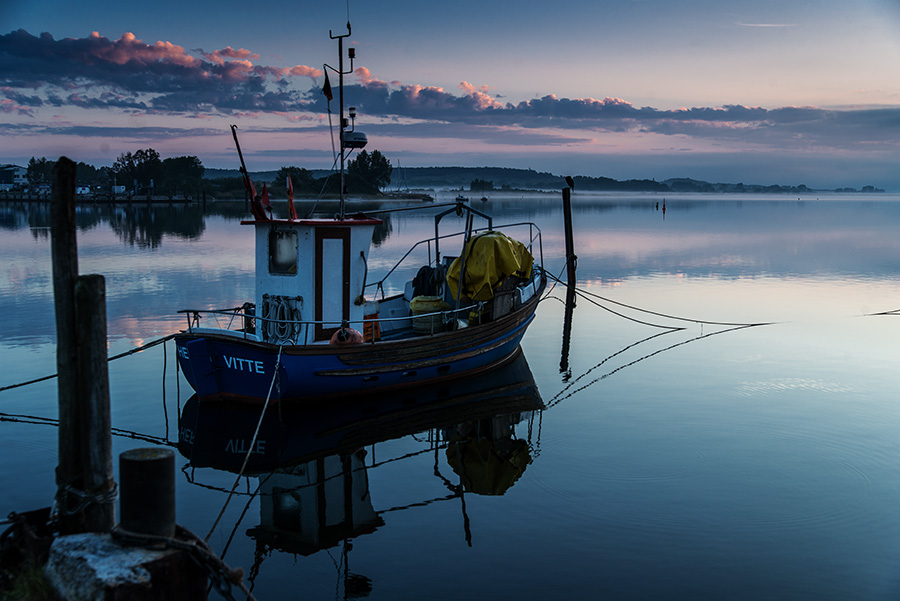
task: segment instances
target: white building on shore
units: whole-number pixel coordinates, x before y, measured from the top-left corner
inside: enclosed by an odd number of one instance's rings
[[[0,167],[0,190],[9,190],[15,187],[23,187],[27,184],[27,168],[16,165],[10,164],[2,164]]]

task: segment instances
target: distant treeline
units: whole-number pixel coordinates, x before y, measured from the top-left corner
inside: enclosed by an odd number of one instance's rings
[[[265,183],[268,193],[277,198],[284,198],[288,195],[287,180],[289,176],[296,197],[325,197],[338,196],[340,192],[339,177],[334,172],[323,170],[311,170],[294,166],[287,166],[276,171],[252,172],[248,173],[259,193]],[[348,193],[360,195],[377,195],[390,184],[392,168],[387,158],[379,151],[375,150],[370,153],[363,150],[348,164],[345,176],[345,186]],[[207,169],[204,178],[204,189],[215,198],[230,199],[243,198],[245,194],[243,178],[239,170]]]
[[[149,194],[198,198],[243,199],[245,195],[243,179],[238,169],[206,169],[196,155],[162,159],[155,150],[149,148],[121,155],[112,166],[98,168],[79,162],[77,169],[78,186],[94,197],[122,195],[136,197]],[[384,192],[430,189],[470,190],[474,194],[484,194],[496,190],[558,190],[566,186],[565,176],[525,169],[486,167],[394,167],[380,151],[362,151],[347,166],[345,188],[351,194],[376,196]],[[776,185],[713,183],[687,178],[676,178],[659,181],[648,179],[617,180],[609,177],[593,177],[580,175],[573,178],[576,191],[648,192],[659,193],[757,193],[808,194],[818,192],[885,192],[872,186],[827,190],[810,188],[805,185]],[[286,166],[276,171],[250,172],[260,193],[264,182],[273,198],[287,195],[286,180],[290,176],[296,197],[338,196],[340,179],[331,171]],[[30,192],[49,193],[54,161],[31,157],[26,174]]]
[[[840,188],[828,190],[820,189],[813,189],[803,184],[790,186],[784,185],[767,185],[736,183],[713,183],[685,178],[668,179],[663,182],[672,192],[693,192],[726,193],[807,194],[816,192],[867,193],[883,193],[885,190],[866,185],[859,189],[851,188]]]
[[[399,190],[412,189],[447,189],[466,190],[481,194],[497,190],[558,190],[566,186],[565,176],[525,169],[487,167],[393,167],[391,189]],[[755,193],[808,194],[816,192],[857,192],[872,193],[885,191],[871,186],[865,186],[861,188],[814,189],[802,184],[796,185],[775,185],[732,183],[714,183],[687,178],[676,178],[659,181],[647,179],[618,180],[606,177],[574,176],[575,191],[657,192],[662,193]],[[207,169],[205,178],[238,177],[238,170]],[[273,181],[276,175],[275,171],[253,173],[253,178],[262,181]],[[327,175],[328,171],[310,170],[311,175],[318,178]]]
[[[156,150],[148,148],[122,154],[111,166],[96,167],[79,161],[76,167],[76,185],[79,195],[102,196],[122,195],[131,196],[154,194],[162,194],[171,197],[199,192],[205,168],[197,156],[184,156],[162,159]],[[33,194],[49,191],[53,178],[53,169],[57,161],[32,157],[26,169],[27,191]]]
[[[197,156],[183,156],[162,159],[156,150],[150,148],[122,154],[111,166],[96,167],[82,162],[76,165],[76,191],[79,196],[90,198],[131,198],[161,196],[189,198],[210,196],[223,199],[242,199],[246,192],[243,178],[238,170],[207,170]],[[301,167],[285,166],[276,172],[250,173],[259,194],[265,185],[270,194],[280,197],[287,196],[288,177],[297,196],[324,195],[340,195],[340,179],[329,172],[314,173]],[[350,194],[375,195],[390,184],[392,168],[389,160],[378,150],[370,152],[362,150],[347,166],[344,182],[345,188]],[[26,169],[27,184],[8,190],[14,195],[27,195],[33,199],[49,195],[56,161],[32,157]]]

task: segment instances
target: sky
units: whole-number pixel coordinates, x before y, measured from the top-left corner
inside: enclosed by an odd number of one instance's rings
[[[121,154],[152,147],[163,157],[197,155],[207,168],[236,168],[239,164],[229,126],[236,124],[248,170],[261,171],[292,165],[316,170],[333,166],[329,121],[337,127],[337,75],[328,73],[336,95],[330,106],[321,92],[326,64],[337,67],[337,44],[329,35],[345,34],[348,15],[353,29],[344,46],[357,49],[352,72],[345,77],[345,105],[357,107],[356,128],[396,166],[480,166],[530,168],[543,172],[624,179],[688,177],[715,182],[798,185],[821,188],[875,186],[900,193],[900,3],[896,0],[555,0],[421,2],[412,0],[288,2],[282,0],[115,3],[105,0],[3,0],[0,4],[0,163],[26,164],[31,157],[67,157],[99,166],[112,164]]]

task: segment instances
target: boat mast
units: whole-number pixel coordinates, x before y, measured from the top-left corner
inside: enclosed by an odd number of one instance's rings
[[[344,116],[344,90],[343,79],[344,75],[352,73],[353,69],[353,60],[355,57],[355,49],[351,47],[347,50],[350,60],[350,69],[345,72],[343,66],[343,39],[351,35],[351,26],[349,20],[346,25],[348,33],[339,35],[333,35],[331,30],[329,30],[330,39],[338,39],[339,55],[338,67],[336,70],[339,76],[339,100],[340,110],[339,114],[340,132],[340,210],[339,219],[343,220],[345,216],[344,206],[345,202],[345,147],[344,133],[347,127],[347,122]]]

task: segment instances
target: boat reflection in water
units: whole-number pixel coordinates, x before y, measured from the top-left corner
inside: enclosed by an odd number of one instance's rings
[[[373,532],[385,524],[380,514],[407,508],[376,509],[369,490],[368,470],[402,459],[429,453],[436,457],[434,474],[448,490],[448,496],[417,501],[408,507],[439,500],[462,499],[464,493],[501,495],[517,481],[533,458],[532,427],[544,406],[525,358],[520,352],[511,363],[481,378],[455,381],[447,385],[363,398],[303,409],[271,407],[260,422],[260,407],[205,403],[192,396],[183,409],[179,431],[179,450],[189,461],[189,467],[207,467],[239,473],[247,458],[243,473],[259,478],[260,523],[246,532],[257,543],[257,559],[274,550],[307,556],[344,542],[344,552],[348,551],[348,539]],[[374,460],[375,444],[427,431],[428,435],[413,439],[420,448],[399,458]],[[346,573],[343,581],[349,596],[371,585],[366,578]],[[519,425],[528,434],[523,438],[516,433]],[[441,473],[440,457],[450,468]],[[259,423],[259,432],[255,444],[252,437]],[[471,538],[466,518],[466,539]]]

